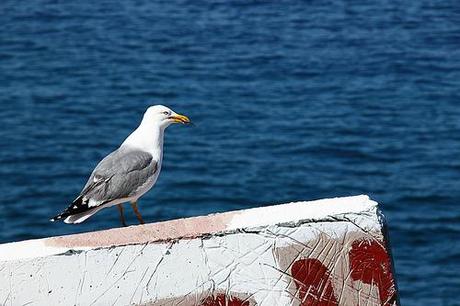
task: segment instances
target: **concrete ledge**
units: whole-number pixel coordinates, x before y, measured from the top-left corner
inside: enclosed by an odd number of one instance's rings
[[[0,305],[203,305],[245,305],[397,305],[398,301],[391,258],[387,243],[383,217],[376,204],[366,196],[352,197],[293,203],[157,223],[74,235],[47,238],[0,245]]]

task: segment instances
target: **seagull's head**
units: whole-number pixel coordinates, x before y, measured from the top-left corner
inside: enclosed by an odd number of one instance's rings
[[[157,124],[163,129],[174,123],[191,124],[190,119],[186,116],[178,114],[173,111],[169,108],[165,106],[161,105],[156,105],[148,108],[144,115],[144,120],[153,123]]]

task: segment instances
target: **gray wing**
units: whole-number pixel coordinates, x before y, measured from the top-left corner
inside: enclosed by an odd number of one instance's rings
[[[95,207],[114,200],[129,197],[135,195],[137,190],[157,171],[157,162],[153,160],[152,155],[147,152],[133,149],[119,148],[103,159],[95,168],[80,195],[82,198],[82,202],[87,204],[88,208]]]
[[[51,219],[51,221],[61,220],[70,216],[81,214],[94,209],[99,206],[117,199],[121,199],[133,196],[148,180],[152,176],[158,171],[158,164],[148,152],[121,147],[107,156],[97,165],[79,196],[73,201],[69,207],[59,214]]]

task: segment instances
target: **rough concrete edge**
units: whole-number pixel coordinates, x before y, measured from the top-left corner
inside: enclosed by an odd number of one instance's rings
[[[197,234],[179,235],[162,239],[156,239],[130,243],[95,246],[72,246],[48,243],[57,239],[70,239],[94,233],[101,233],[106,234],[118,230],[123,230],[126,228],[115,228],[99,231],[37,239],[8,243],[0,245],[0,262],[19,260],[29,260],[40,257],[70,255],[85,251],[144,244],[172,242],[182,239],[192,239],[196,238],[207,239],[216,236],[258,231],[265,226],[273,225],[289,227],[293,227],[308,223],[329,222],[350,222],[360,229],[368,233],[372,229],[365,229],[350,217],[358,215],[365,216],[367,220],[377,216],[380,225],[386,224],[383,215],[378,208],[378,203],[372,200],[366,195],[357,195],[359,196],[340,197],[310,201],[303,201],[259,207],[195,217],[179,219],[155,223],[151,223],[150,225],[160,224],[165,225],[169,223],[186,221],[191,222],[199,220],[202,218],[217,218],[221,216],[236,216],[250,214],[255,212],[259,212],[266,209],[274,209],[279,206],[318,204],[328,201],[339,200],[343,201],[348,200],[356,201],[360,205],[368,204],[367,209],[348,213],[341,213],[328,215],[322,218],[306,218],[284,222],[265,223],[255,226],[247,226],[226,224],[225,228],[215,231],[204,232]],[[141,227],[141,225],[127,227],[132,229]],[[10,253],[5,256],[5,250]],[[23,254],[27,251],[27,255]]]
[[[393,278],[395,291],[397,292],[396,296],[396,300],[397,306],[401,305],[400,301],[399,290],[396,274],[396,272],[391,244],[389,232],[388,221],[385,216],[383,212],[377,206],[377,208],[376,212],[379,219],[379,221],[382,226],[383,243],[386,250],[390,259],[392,274],[393,272]]]

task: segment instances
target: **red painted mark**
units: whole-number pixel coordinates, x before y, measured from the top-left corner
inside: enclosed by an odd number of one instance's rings
[[[354,281],[359,280],[367,284],[376,284],[378,287],[381,305],[392,305],[396,300],[395,286],[391,269],[390,257],[384,248],[378,241],[365,239],[353,241],[349,257],[351,272],[351,276]]]
[[[334,293],[330,275],[326,267],[317,259],[303,259],[295,262],[291,269],[291,274],[295,280],[295,281],[301,302],[301,306],[337,306],[338,304]]]
[[[229,297],[224,294],[219,294],[216,296],[210,296],[203,301],[200,306],[248,306],[250,305],[249,301],[244,301],[238,298],[234,297]]]

